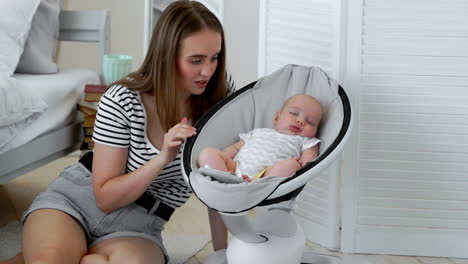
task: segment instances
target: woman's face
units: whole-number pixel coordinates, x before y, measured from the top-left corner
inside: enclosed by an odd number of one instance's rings
[[[206,87],[208,82],[217,68],[218,60],[218,56],[221,51],[221,44],[222,42],[220,34],[211,30],[205,30],[191,34],[183,40],[182,39],[177,58],[177,73],[176,86],[185,98],[187,98],[191,95],[199,95],[203,93]]]

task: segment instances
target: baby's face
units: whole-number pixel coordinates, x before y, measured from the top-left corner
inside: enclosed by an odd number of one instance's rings
[[[316,100],[309,96],[303,95],[296,95],[289,100],[280,112],[277,112],[274,121],[275,129],[282,133],[292,135],[298,135],[308,137],[315,137],[322,115],[322,110],[320,104]]]

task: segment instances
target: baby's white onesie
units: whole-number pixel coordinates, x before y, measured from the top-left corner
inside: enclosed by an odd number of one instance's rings
[[[270,128],[257,128],[247,133],[239,134],[241,140],[246,141],[244,145],[233,159],[237,162],[236,175],[240,177],[245,174],[251,178],[254,177],[264,169],[273,165],[280,161],[294,157],[300,157],[302,152],[322,142],[316,138],[310,138],[297,135],[292,135],[284,134]]]

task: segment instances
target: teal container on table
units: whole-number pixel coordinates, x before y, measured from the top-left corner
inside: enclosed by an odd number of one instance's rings
[[[122,78],[129,74],[132,70],[133,57],[128,55],[103,55],[103,72],[104,84],[108,85],[109,84]]]

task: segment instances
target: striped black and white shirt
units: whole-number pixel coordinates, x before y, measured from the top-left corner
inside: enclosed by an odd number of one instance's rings
[[[97,143],[114,147],[128,148],[128,157],[126,167],[127,173],[135,170],[160,153],[160,151],[153,146],[147,137],[146,128],[146,112],[139,92],[120,85],[114,85],[107,90],[100,99],[94,127],[93,140]],[[174,160],[164,168],[156,179],[151,183],[146,192],[151,194],[169,206],[175,208],[179,207],[184,204],[190,196],[191,192],[183,178],[181,170],[181,152],[179,152]],[[235,91],[235,86],[233,80],[228,73],[229,92]]]

